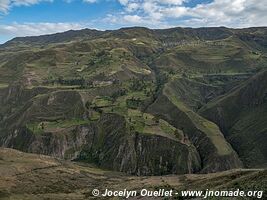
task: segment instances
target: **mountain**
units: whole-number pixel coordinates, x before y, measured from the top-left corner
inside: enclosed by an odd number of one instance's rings
[[[7,42],[3,45],[4,47],[8,46],[17,45],[20,43],[34,45],[32,44],[39,45],[44,45],[52,43],[68,42],[73,40],[77,40],[80,38],[92,38],[100,35],[105,32],[103,31],[94,30],[88,29],[85,29],[81,30],[71,30],[61,33],[52,34],[48,35],[38,36],[18,37],[11,40]]]
[[[56,158],[94,164],[99,168],[113,170],[133,175],[156,175],[218,172],[238,168],[266,168],[266,117],[266,107],[267,27],[240,29],[231,29],[223,27],[199,28],[176,28],[156,30],[140,27],[130,27],[109,31],[88,30],[71,31],[49,35],[20,38],[16,38],[0,46],[0,146],[19,150],[25,152],[52,156]]]

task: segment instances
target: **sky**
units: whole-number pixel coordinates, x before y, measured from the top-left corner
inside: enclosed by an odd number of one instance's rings
[[[267,26],[267,0],[0,0],[0,44],[15,37],[26,36],[40,35],[66,31],[71,29],[76,30],[87,28],[103,30],[109,30],[133,26],[143,26],[151,28],[188,27],[200,27],[223,26],[235,28],[262,26]]]

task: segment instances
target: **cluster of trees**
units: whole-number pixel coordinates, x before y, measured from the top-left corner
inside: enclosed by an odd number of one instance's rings
[[[93,86],[93,82],[89,80],[84,79],[83,77],[77,78],[73,78],[65,79],[61,77],[56,78],[58,79],[53,79],[47,80],[43,83],[48,84],[57,84],[71,86],[75,85],[76,86],[80,86],[82,88],[88,87],[92,87]]]
[[[132,91],[142,91],[146,86],[145,81],[141,79],[142,80],[135,78],[134,77],[131,81],[130,88]]]
[[[81,86],[85,85],[85,80],[84,78],[70,79],[64,79],[61,77],[59,77],[57,81],[57,83],[61,84],[62,85],[81,85]]]
[[[151,89],[146,89],[144,92],[147,97],[150,97],[154,95],[155,93],[155,91]]]
[[[102,81],[98,81],[86,80],[86,79],[82,77],[72,78],[65,79],[62,77],[58,77],[57,79],[53,79],[51,78],[44,81],[44,84],[50,84],[54,85],[55,84],[71,86],[80,86],[80,88],[90,88],[95,86],[96,84],[97,86],[96,82],[102,83],[100,82]],[[122,91],[118,91],[116,95],[115,93],[114,96],[121,96],[127,93],[125,92],[127,91],[120,90]],[[111,80],[112,84],[119,84],[119,80],[115,79],[113,80]],[[104,78],[104,73],[100,73],[99,76],[103,76],[100,78]]]
[[[103,50],[98,51],[94,53],[93,57],[88,61],[88,66],[91,66],[97,64],[110,64],[110,63],[112,56],[109,51],[103,49]]]
[[[143,101],[139,98],[132,97],[132,98],[126,100],[126,104],[128,108],[136,109],[142,105],[143,103]]]
[[[115,102],[117,98],[122,96],[126,95],[128,91],[126,91],[128,90],[123,88],[121,89],[120,89],[116,91],[110,96],[113,102]]]

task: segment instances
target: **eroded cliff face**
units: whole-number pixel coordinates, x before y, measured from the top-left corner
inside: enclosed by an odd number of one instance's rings
[[[101,167],[124,172],[131,174],[142,175],[181,174],[198,172],[201,168],[201,161],[196,149],[189,141],[185,143],[179,139],[174,137],[165,137],[161,135],[138,132],[131,127],[127,122],[124,116],[116,114],[102,113],[97,121],[91,121],[87,119],[88,111],[84,105],[82,96],[77,91],[55,91],[37,95],[30,99],[16,112],[8,117],[2,122],[1,135],[1,145],[6,147],[18,149],[27,152],[49,155],[62,159],[77,160],[81,160],[94,163]],[[61,122],[61,127],[54,127],[54,121]]]
[[[39,135],[36,135],[26,128],[17,129],[14,133],[9,135],[9,137],[4,139],[3,146],[18,149],[23,151],[54,156],[59,158],[81,160],[99,165],[100,167],[125,172],[130,174],[145,175],[180,174],[191,173],[199,171],[201,167],[200,159],[196,150],[193,146],[180,143],[181,142],[157,135],[142,134],[135,132],[130,132],[127,128],[126,121],[120,116],[113,114],[105,114],[96,122],[77,126],[57,132],[45,132]]]
[[[242,164],[238,157],[236,153],[228,143],[219,129],[216,125],[201,117],[191,111],[182,105],[174,105],[166,95],[162,94],[151,106],[149,110],[152,114],[159,115],[171,124],[185,132],[198,151],[202,161],[202,167],[201,171],[205,173],[209,172],[213,172],[226,170],[234,168],[238,168],[242,166]],[[164,103],[164,107],[158,105],[163,105]]]
[[[236,168],[242,166],[237,155],[223,137],[216,125],[209,123],[196,114],[183,109],[174,105],[166,95],[161,95],[149,109],[151,113],[161,117],[176,127],[184,132],[184,138],[167,137],[156,132],[152,134],[137,131],[130,126],[124,116],[118,114],[104,113],[100,114],[100,118],[95,121],[88,120],[89,111],[85,105],[85,97],[77,91],[70,90],[52,91],[41,89],[32,91],[31,98],[25,98],[25,93],[31,93],[28,90],[24,91],[19,88],[20,94],[14,95],[9,88],[10,97],[5,96],[5,101],[9,102],[13,98],[13,104],[21,103],[17,110],[10,115],[5,116],[5,119],[1,123],[1,145],[7,147],[18,149],[27,152],[49,155],[60,158],[72,160],[76,159],[94,163],[104,168],[140,175],[157,175],[174,173],[179,174],[199,172],[213,172]],[[39,90],[40,94],[35,95]],[[215,133],[215,137],[211,136]],[[22,100],[25,100],[23,105]]]
[[[98,131],[94,138],[92,138],[88,141],[94,141],[90,147],[90,145],[86,146],[81,155],[85,155],[84,159],[92,160],[105,168],[112,168],[116,170],[123,171],[131,174],[144,175],[157,175],[173,173],[176,174],[196,172],[200,170],[200,159],[196,150],[192,145],[184,144],[177,140],[175,140],[165,137],[159,135],[138,133],[134,131],[130,131],[125,120],[120,116],[112,114],[104,114],[97,123],[97,129]],[[92,137],[91,133],[88,137]]]
[[[210,172],[224,171],[229,169],[242,167],[242,163],[237,154],[227,141],[217,125],[196,113],[194,111],[198,109],[198,105],[204,104],[208,101],[208,97],[213,95],[217,96],[223,89],[223,87],[216,87],[198,82],[189,80],[182,78],[178,78],[166,83],[160,94],[153,104],[147,110],[154,115],[158,115],[167,121],[178,129],[180,129],[187,135],[189,139],[196,148],[201,158],[202,163],[202,167],[201,171],[205,173]]]

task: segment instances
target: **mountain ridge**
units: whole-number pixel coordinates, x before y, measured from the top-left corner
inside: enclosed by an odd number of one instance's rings
[[[247,147],[254,149],[253,157],[265,158],[267,153],[264,146],[265,129],[264,121],[266,107],[262,106],[262,118],[256,114],[256,106],[251,106],[249,111],[244,111],[242,98],[238,99],[238,103],[230,97],[232,92],[241,96],[248,94],[253,102],[265,102],[265,91],[260,83],[265,83],[266,77],[262,75],[267,67],[267,28],[230,29],[225,27],[197,28],[177,28],[156,30],[140,27],[132,27],[109,31],[88,30],[72,31],[50,35],[14,39],[0,48],[0,145],[27,152],[44,154],[56,157],[92,163],[105,168],[137,175],[150,175],[216,172],[243,167],[266,167],[266,162],[253,161]],[[224,116],[228,121],[240,120],[236,125],[224,128],[221,123],[203,110],[224,95],[228,98],[224,106],[215,102],[215,111],[218,105],[223,112],[228,113],[227,108],[232,107],[235,113],[244,112],[244,118],[233,115],[234,120]],[[253,79],[253,88],[248,93],[238,90],[243,84],[246,88]],[[250,135],[243,130],[256,131],[257,138],[251,138],[252,143],[243,135]],[[243,124],[252,118],[256,124],[262,125],[260,129],[253,126],[247,127]],[[228,137],[227,132],[233,132],[236,137]]]

